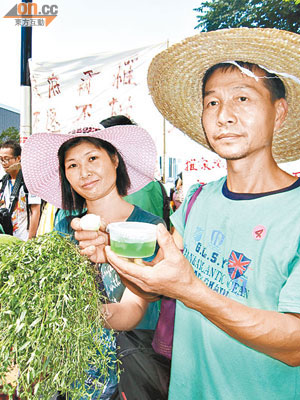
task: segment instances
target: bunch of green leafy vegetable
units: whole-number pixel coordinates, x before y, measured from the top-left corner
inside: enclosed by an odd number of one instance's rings
[[[100,310],[103,299],[97,287],[96,272],[94,266],[85,258],[81,256],[76,246],[66,238],[56,232],[52,232],[28,241],[5,244],[0,244],[0,381],[1,391],[11,396],[14,389],[5,383],[5,375],[13,363],[19,367],[18,388],[19,396],[23,399],[50,399],[55,392],[69,393],[74,400],[86,395],[85,382],[87,377],[86,372],[90,367],[99,369],[104,378],[108,376],[109,370],[115,367],[113,353],[105,345],[102,336],[104,330]]]

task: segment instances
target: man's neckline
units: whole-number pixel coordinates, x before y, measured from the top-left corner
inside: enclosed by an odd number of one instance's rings
[[[294,189],[300,186],[300,178],[298,178],[294,183],[287,187],[277,190],[268,192],[258,193],[238,193],[229,191],[228,187],[227,186],[227,178],[225,181],[222,188],[222,192],[225,197],[232,200],[251,200],[259,198],[286,192]]]

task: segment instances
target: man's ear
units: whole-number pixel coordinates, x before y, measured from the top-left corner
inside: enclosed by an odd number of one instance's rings
[[[274,130],[275,132],[280,129],[280,128],[282,124],[286,118],[288,111],[288,105],[287,101],[283,98],[282,98],[275,101],[276,113],[275,123]]]

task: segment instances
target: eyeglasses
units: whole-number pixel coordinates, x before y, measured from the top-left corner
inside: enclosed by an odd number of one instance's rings
[[[14,156],[10,157],[0,157],[0,163],[7,163],[12,159],[17,158]]]

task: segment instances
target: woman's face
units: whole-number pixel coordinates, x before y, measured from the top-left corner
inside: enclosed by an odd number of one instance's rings
[[[88,201],[91,201],[103,198],[110,194],[113,190],[117,191],[116,184],[116,170],[118,166],[118,159],[112,161],[105,149],[96,147],[95,145],[89,142],[81,142],[81,143],[67,150],[65,156],[65,171],[66,177],[73,189],[75,191],[81,196]]]

